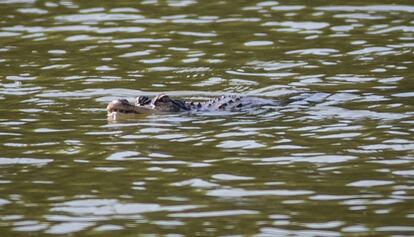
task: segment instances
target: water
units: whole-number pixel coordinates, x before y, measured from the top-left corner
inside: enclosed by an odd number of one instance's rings
[[[328,1],[203,1],[187,0],[153,1],[79,1],[1,0],[0,5],[0,236],[50,236],[59,234],[121,236],[151,235],[180,236],[219,236],[242,235],[267,236],[410,236],[414,235],[414,194],[413,87],[414,7],[411,1]],[[224,93],[246,94],[275,99],[292,92],[319,92],[331,95],[321,102],[229,114],[179,114],[145,115],[123,121],[111,122],[106,119],[105,105],[114,98],[132,99],[138,95],[154,95],[163,92],[176,97],[201,99]]]

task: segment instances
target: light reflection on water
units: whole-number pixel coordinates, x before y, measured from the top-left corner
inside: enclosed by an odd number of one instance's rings
[[[411,204],[413,197],[413,103],[412,68],[414,6],[403,0],[390,5],[384,1],[373,4],[353,1],[342,3],[255,1],[221,1],[217,2],[185,1],[100,2],[64,1],[56,2],[5,0],[0,2],[0,89],[1,110],[0,127],[0,228],[3,235],[31,234],[130,235],[135,234],[194,235],[256,235],[260,236],[293,235],[297,236],[388,235],[412,236],[414,212]],[[278,101],[290,96],[309,99],[289,104],[277,104],[235,113],[192,113],[144,115],[121,121],[107,121],[105,104],[116,98],[131,99],[138,95],[152,96],[163,92],[175,97],[200,100],[224,94],[244,94]],[[313,98],[306,97],[312,92],[319,92]]]

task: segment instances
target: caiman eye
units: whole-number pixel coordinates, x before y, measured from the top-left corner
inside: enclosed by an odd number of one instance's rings
[[[169,97],[170,96],[165,95],[161,94],[163,95],[160,95],[156,97],[155,98],[154,104],[161,103],[167,103],[171,101]]]
[[[148,104],[152,101],[148,98],[150,97],[144,96],[138,96],[136,100],[137,104],[142,106],[143,105]]]
[[[162,96],[159,100],[162,102],[168,102],[169,101],[169,97],[167,96]]]

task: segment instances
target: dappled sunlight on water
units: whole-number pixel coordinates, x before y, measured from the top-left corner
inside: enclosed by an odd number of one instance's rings
[[[358,1],[339,2],[227,1],[209,1],[181,0],[128,2],[6,0],[0,2],[0,97],[1,105],[0,130],[0,230],[6,235],[32,234],[45,235],[68,234],[118,236],[133,236],[140,234],[205,236],[240,235],[275,236],[281,235],[304,236],[382,235],[413,236],[414,211],[412,207],[414,176],[413,106],[414,88],[412,83],[414,6],[408,1],[366,3]],[[137,115],[129,118],[113,121],[106,118],[106,104],[114,99],[123,98],[133,101],[137,95],[153,96],[161,93],[188,100],[204,100],[225,94],[245,95],[275,102],[239,111],[220,111]]]

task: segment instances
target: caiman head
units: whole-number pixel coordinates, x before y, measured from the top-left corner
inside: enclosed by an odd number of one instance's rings
[[[156,112],[171,112],[188,111],[189,107],[183,101],[171,99],[168,95],[160,94],[151,99],[146,96],[140,96],[136,98],[135,104],[130,103],[125,99],[120,99],[114,100],[107,105],[108,116],[114,117],[116,115],[136,114]]]
[[[144,107],[153,109],[157,111],[164,112],[174,112],[185,111],[189,110],[189,109],[183,101],[179,100],[175,100],[164,94],[161,94],[156,96],[152,99],[147,98],[149,97],[143,96],[137,97],[135,105],[139,107],[143,106]]]

